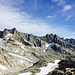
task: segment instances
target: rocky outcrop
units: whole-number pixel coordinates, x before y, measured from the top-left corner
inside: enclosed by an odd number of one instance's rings
[[[16,29],[17,28],[13,28],[11,31],[12,34],[16,35],[18,33]]]
[[[3,37],[4,39],[5,35],[6,37],[9,32],[7,29],[4,29],[3,34],[2,38]]]
[[[75,58],[70,58],[72,59],[68,58],[64,60],[61,60],[59,63],[58,69],[57,67],[54,71],[53,71],[46,75],[75,75]]]
[[[12,28],[14,29],[4,29],[4,31],[0,31],[0,38],[5,38],[3,37],[7,36],[7,34],[11,34],[16,35],[18,33],[16,29],[17,28]]]
[[[27,41],[27,42],[31,44],[31,46],[38,47],[42,47],[42,43],[40,38],[37,36],[35,36],[31,34],[25,34],[19,33],[21,35],[22,34],[22,36],[20,38],[20,42],[24,40],[23,39]],[[29,44],[29,46],[30,46],[30,45]]]
[[[72,39],[65,39],[65,41],[71,44],[75,45],[75,39],[71,38]]]
[[[57,43],[62,46],[67,46],[65,44],[65,40],[62,38],[61,38],[55,34],[54,35],[52,34],[48,34],[45,36],[41,37],[42,40],[48,42],[46,43],[51,43],[52,42]]]
[[[0,31],[0,37],[1,39],[3,35],[3,31]]]
[[[52,41],[54,37],[54,35],[52,34],[47,34],[46,36],[40,37],[42,40],[47,42],[48,43],[52,42]]]
[[[55,44],[56,45],[51,46],[51,48],[55,51],[61,51],[61,46],[59,46]]]
[[[21,37],[20,42],[24,44],[25,45],[30,46],[32,45],[28,42],[27,42],[22,38]]]

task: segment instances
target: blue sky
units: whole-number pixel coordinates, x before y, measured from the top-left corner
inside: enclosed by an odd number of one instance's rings
[[[0,30],[3,30],[5,28],[12,28],[14,27],[18,29],[16,30],[27,33],[31,33],[35,35],[40,35],[40,36],[52,33],[55,34],[59,35],[59,36],[67,38],[67,37],[70,38],[75,38],[75,0],[1,0],[0,3]]]

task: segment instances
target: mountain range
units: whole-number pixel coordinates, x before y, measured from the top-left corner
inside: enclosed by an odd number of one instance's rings
[[[36,72],[38,71],[38,67],[45,66],[46,66],[48,62],[51,62],[57,59],[58,59],[62,60],[67,58],[70,57],[75,57],[75,39],[71,38],[72,39],[65,39],[62,37],[57,36],[59,35],[54,34],[50,33],[52,34],[47,34],[44,36],[38,36],[31,34],[23,33],[16,30],[16,28],[12,28],[14,29],[5,29],[2,31],[0,31],[0,68],[1,66],[0,70],[0,74],[3,75],[16,75],[21,72],[28,71],[28,70],[32,72]]]

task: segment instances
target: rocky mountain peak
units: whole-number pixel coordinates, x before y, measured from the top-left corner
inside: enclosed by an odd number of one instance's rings
[[[3,32],[3,34],[2,38],[4,38],[4,37],[8,35],[6,34],[11,34],[16,35],[17,33],[17,32],[16,28],[11,29],[7,29],[5,28]]]
[[[3,35],[2,37],[4,38],[9,32],[6,28],[5,30],[4,28]]]
[[[75,39],[72,38],[68,39],[69,38],[65,39],[65,41],[71,44],[75,45]]]
[[[17,32],[16,28],[13,28],[12,30],[12,34],[15,34],[13,35],[17,34]]]

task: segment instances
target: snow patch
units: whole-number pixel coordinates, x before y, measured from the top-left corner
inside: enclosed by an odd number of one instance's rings
[[[22,65],[24,62],[23,60],[19,60]]]
[[[0,64],[0,69],[3,70],[8,70],[5,66],[1,65]]]
[[[48,45],[51,46],[55,45],[55,43],[53,42]]]
[[[43,51],[46,52],[46,50]]]
[[[10,33],[6,35],[5,38],[6,39],[8,39],[12,37],[13,35],[14,34],[10,34]]]
[[[51,46],[55,45],[55,44],[53,41],[52,43],[46,44],[47,49],[50,45]]]
[[[57,64],[61,61],[59,60],[55,60],[54,63]]]
[[[18,53],[20,51],[17,50],[14,52]]]
[[[49,44],[46,44],[45,47],[49,47]]]
[[[37,75],[45,75],[52,71],[56,68],[58,67],[58,62],[61,60],[55,60],[55,62],[53,63],[47,63],[49,64],[45,67],[39,68],[42,70],[38,73],[35,74]]]
[[[35,73],[35,75],[46,75],[50,72],[54,70],[54,69],[58,67],[58,62],[59,64],[60,60],[55,60],[54,63],[47,63],[49,64],[45,67],[38,68],[41,70],[39,73]],[[33,73],[29,72],[26,72],[28,73],[23,73],[17,75],[31,75]]]

